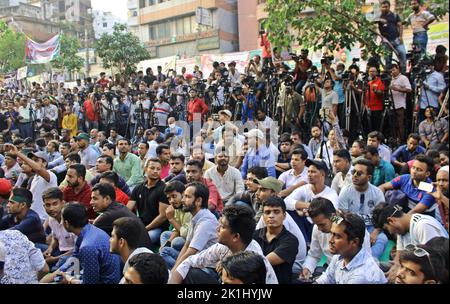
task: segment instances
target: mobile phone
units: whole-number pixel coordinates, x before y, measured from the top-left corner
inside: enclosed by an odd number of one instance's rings
[[[426,192],[432,192],[434,187],[433,186],[432,184],[425,182],[420,182],[418,189]]]

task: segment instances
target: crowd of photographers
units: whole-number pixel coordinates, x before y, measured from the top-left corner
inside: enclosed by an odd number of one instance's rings
[[[449,156],[448,152],[448,67],[445,47],[439,46],[432,57],[426,55],[426,30],[433,17],[414,0],[412,4],[414,12],[408,19],[413,28],[415,49],[408,53],[404,51],[401,19],[391,11],[389,1],[382,1],[382,15],[377,21],[385,46],[392,51],[382,58],[363,49],[360,57],[347,67],[345,58],[335,59],[325,54],[319,70],[308,58],[308,51],[290,55],[296,67],[290,69],[277,49],[272,49],[266,32],[259,33],[263,56],[254,56],[241,74],[234,63],[214,62],[212,74],[204,75],[198,66],[189,71],[163,73],[161,67],[131,73],[128,77],[99,75],[99,79],[85,78],[70,89],[63,83],[34,83],[27,88],[2,87],[0,110],[0,283],[65,283],[72,284],[109,283],[270,283],[325,284],[448,283]],[[392,53],[399,60],[392,63]]]

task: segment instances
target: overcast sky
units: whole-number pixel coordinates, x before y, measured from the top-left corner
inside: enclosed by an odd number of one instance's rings
[[[92,6],[93,9],[96,10],[108,12],[108,11],[113,13],[112,14],[124,20],[125,22],[127,19],[127,1],[125,0],[91,0]]]

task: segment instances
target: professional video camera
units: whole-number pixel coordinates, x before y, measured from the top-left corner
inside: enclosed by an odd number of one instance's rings
[[[320,77],[320,74],[317,72],[308,71],[307,73],[307,77],[310,82],[313,82],[314,81]]]
[[[234,88],[233,86],[232,93],[233,95],[237,96],[242,95],[243,91],[243,87],[241,86],[235,86]]]
[[[273,75],[277,73],[277,69],[275,67],[271,67],[267,65],[263,67],[262,72],[263,74],[267,76],[269,75]]]
[[[332,60],[333,62],[334,57],[332,56],[323,56],[321,59],[320,63],[323,65],[331,65]]]
[[[250,75],[246,76],[242,81],[243,86],[244,84],[252,88],[255,86],[255,78]]]

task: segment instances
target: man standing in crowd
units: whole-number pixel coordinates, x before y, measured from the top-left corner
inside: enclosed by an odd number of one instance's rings
[[[427,33],[429,24],[436,20],[435,16],[421,7],[423,4],[423,0],[411,0],[411,7],[413,11],[406,20],[407,23],[411,25],[413,32],[413,44],[419,49],[421,54],[425,54],[427,50],[428,37]]]
[[[403,143],[404,139],[406,102],[407,96],[412,90],[411,84],[409,80],[406,76],[402,74],[400,67],[396,64],[391,64],[391,74],[392,78],[391,83],[389,88],[392,93],[393,106],[395,111],[395,130],[396,138],[398,143]]]
[[[97,159],[99,155],[95,149],[89,144],[90,142],[90,138],[88,134],[86,133],[80,133],[75,139],[80,149],[79,154],[81,158],[81,164],[85,166],[87,170],[93,167],[94,167],[96,163],[96,159]]]

